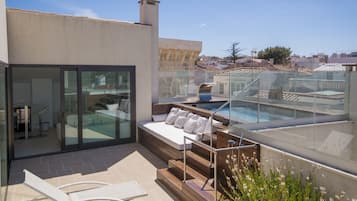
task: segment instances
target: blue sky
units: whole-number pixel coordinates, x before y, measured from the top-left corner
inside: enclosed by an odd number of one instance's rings
[[[161,0],[160,7],[160,37],[185,39],[203,41],[203,55],[227,56],[226,50],[232,42],[238,41],[245,54],[249,54],[252,49],[260,50],[266,47],[278,45],[290,47],[294,53],[302,55],[310,55],[321,52],[328,53],[357,51],[357,0],[219,0]],[[7,7],[44,11],[64,14],[88,16],[115,19],[127,21],[139,21],[138,0],[7,0]]]

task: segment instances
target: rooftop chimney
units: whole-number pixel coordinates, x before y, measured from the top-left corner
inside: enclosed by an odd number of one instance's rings
[[[152,59],[151,65],[152,71],[151,69],[152,75],[151,77],[152,81],[152,103],[158,103],[159,97],[159,75],[158,77],[159,71],[159,35],[159,1],[155,0],[141,0],[139,1],[140,7],[140,23],[143,24],[150,25],[152,26],[151,43],[151,61]]]

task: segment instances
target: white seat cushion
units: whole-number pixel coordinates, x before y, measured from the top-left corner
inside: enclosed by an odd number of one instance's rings
[[[184,130],[183,129],[179,129],[175,127],[172,125],[165,124],[165,122],[151,122],[143,124],[143,127],[147,130],[154,136],[163,141],[172,147],[178,150],[183,150],[184,148],[184,136],[190,137],[191,138],[197,140],[199,139],[199,136],[195,134],[191,134],[184,132]],[[191,150],[191,143],[188,139],[187,141],[186,148]]]

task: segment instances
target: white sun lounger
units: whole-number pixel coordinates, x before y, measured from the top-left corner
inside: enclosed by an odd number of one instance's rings
[[[77,182],[56,187],[53,186],[47,182],[33,174],[27,170],[24,170],[25,175],[25,179],[24,184],[43,195],[53,200],[58,201],[78,201],[101,200],[108,200],[119,201],[128,200],[132,199],[136,197],[147,195],[147,194],[136,181],[125,182],[118,184],[109,184],[102,182],[91,181]],[[67,194],[63,191],[61,189],[71,186],[77,185],[81,185],[83,184],[91,184],[104,185],[104,186],[92,189],[71,193]]]

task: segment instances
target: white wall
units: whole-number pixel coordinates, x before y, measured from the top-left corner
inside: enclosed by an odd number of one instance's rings
[[[116,21],[89,19],[85,17],[77,17],[18,10],[14,9],[7,9],[8,25],[9,64],[35,64],[98,65],[136,65],[136,79],[137,121],[146,120],[151,118],[151,39],[151,26],[142,25]]]
[[[1,62],[6,63],[8,63],[8,55],[7,38],[7,32],[6,13],[6,9],[5,0],[0,0],[0,64]]]
[[[139,2],[140,6],[140,23],[145,24],[147,24],[151,26],[151,38],[150,40],[151,44],[151,48],[150,52],[151,54],[151,58],[156,58],[151,60],[151,67],[152,77],[151,84],[152,92],[151,90],[152,103],[158,103],[159,97],[159,76],[158,78],[159,73],[158,69],[159,69],[159,18],[159,3],[157,2],[153,3],[155,4],[150,3],[149,4],[147,0],[141,0],[143,1]]]
[[[272,169],[280,168],[284,172],[285,172],[284,168],[294,171],[295,175],[301,174],[305,178],[311,174],[316,185],[326,187],[327,191],[333,198],[335,194],[339,194],[342,191],[346,192],[346,197],[353,198],[357,199],[357,193],[356,189],[357,183],[357,176],[353,175],[333,169],[329,167],[321,165],[295,155],[289,154],[265,145],[260,145],[260,159],[262,163],[264,168],[267,172]]]

